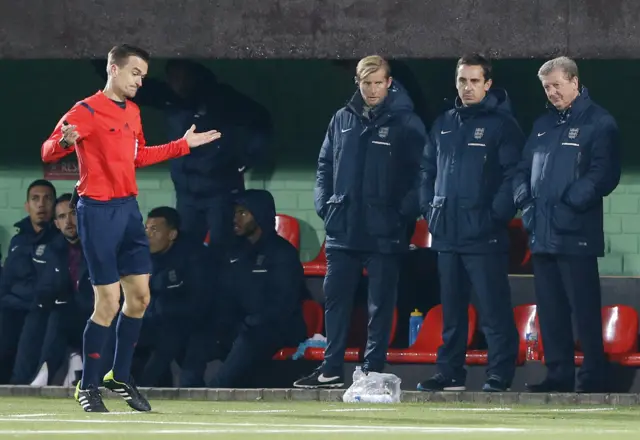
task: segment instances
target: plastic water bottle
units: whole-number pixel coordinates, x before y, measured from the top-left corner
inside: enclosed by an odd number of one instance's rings
[[[360,366],[356,366],[353,375],[353,382],[355,382],[365,377],[365,375]]]
[[[423,322],[423,315],[418,309],[414,309],[410,316],[409,329],[409,346],[412,346],[415,342],[417,338]]]
[[[539,360],[538,357],[538,336],[537,332],[531,332],[526,334],[526,360],[531,361]]]

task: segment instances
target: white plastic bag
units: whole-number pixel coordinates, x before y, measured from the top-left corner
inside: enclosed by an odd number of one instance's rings
[[[364,402],[367,403],[400,403],[401,391],[400,389],[401,379],[394,375],[390,374],[371,372],[365,374],[360,367],[356,367],[353,376],[353,383],[343,395],[343,402],[348,403]]]

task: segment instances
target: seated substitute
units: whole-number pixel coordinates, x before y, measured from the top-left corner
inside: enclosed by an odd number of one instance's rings
[[[42,298],[51,295],[40,282],[44,281],[37,276],[36,266],[37,262],[58,232],[51,222],[56,194],[54,186],[48,180],[37,180],[29,184],[25,206],[28,216],[14,225],[18,228],[18,233],[12,237],[0,282],[0,384],[28,384],[36,373],[49,312],[41,302]]]
[[[157,207],[150,211],[146,223],[146,229],[152,256],[152,273],[150,281],[151,301],[143,319],[143,325],[140,339],[136,348],[136,364],[142,364],[142,374],[137,375],[141,386],[155,387],[173,385],[159,382],[170,373],[171,362],[175,359],[179,363],[195,324],[203,319],[202,307],[213,295],[212,282],[207,276],[210,264],[207,259],[207,250],[201,241],[197,242],[188,239],[186,235],[180,232],[181,219],[177,210],[170,207]]]
[[[207,386],[214,388],[249,387],[255,385],[251,378],[263,362],[268,362],[279,349],[286,346],[295,346],[306,338],[306,330],[302,310],[302,302],[305,291],[303,269],[295,247],[277,234],[275,227],[276,210],[273,196],[266,190],[248,190],[239,195],[235,204],[234,231],[237,238],[236,244],[228,250],[215,256],[217,277],[216,284],[216,297],[212,320],[207,330],[201,330],[191,339],[181,379],[181,386],[199,386],[203,379],[206,362],[214,359],[216,350],[225,361]]]
[[[66,353],[71,350],[69,361],[69,371],[64,385],[76,385],[82,371],[82,338],[87,321],[94,311],[94,294],[77,230],[76,214],[70,203],[73,195],[66,193],[57,198],[54,210],[54,224],[60,232],[46,248],[36,265],[40,278],[47,281],[51,286],[49,290],[54,294],[48,298],[46,305],[51,308],[40,359],[40,371],[32,385],[43,385],[52,384],[53,377],[64,363]],[[112,334],[106,343],[112,346],[115,342],[115,323],[111,326]],[[102,373],[106,374],[110,368],[106,364]]]

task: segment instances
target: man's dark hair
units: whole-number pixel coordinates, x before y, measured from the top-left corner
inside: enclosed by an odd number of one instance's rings
[[[179,230],[181,225],[179,224],[181,223],[180,216],[177,210],[171,207],[165,206],[161,206],[152,209],[148,214],[148,218],[163,218],[167,224],[171,229]]]
[[[474,53],[464,55],[459,59],[456,68],[456,72],[461,65],[474,66],[481,66],[483,70],[483,74],[485,82],[492,79],[492,66],[491,62],[488,58],[481,54]]]
[[[54,205],[54,209],[55,211],[55,207],[60,203],[65,202],[70,202],[72,198],[72,194],[70,193],[64,193],[57,198]]]
[[[115,64],[120,67],[124,66],[130,56],[135,56],[140,58],[148,64],[150,59],[150,54],[143,49],[132,45],[126,44],[121,44],[123,45],[114,46],[110,51],[108,55],[108,65]]]
[[[35,187],[47,187],[51,189],[53,193],[54,199],[56,196],[56,190],[52,183],[49,181],[45,179],[38,179],[30,183],[27,190],[26,197],[28,201],[30,195],[30,191]]]

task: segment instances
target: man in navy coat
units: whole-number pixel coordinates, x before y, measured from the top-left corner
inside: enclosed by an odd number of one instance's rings
[[[488,359],[487,378],[482,390],[498,392],[509,389],[515,372],[518,338],[512,310],[508,277],[508,224],[516,212],[512,196],[512,181],[524,142],[524,136],[513,115],[506,90],[492,88],[492,67],[489,60],[477,53],[460,57],[456,71],[456,85],[458,92],[455,108],[446,112],[434,123],[424,157],[422,170],[421,199],[422,213],[427,220],[432,237],[432,249],[437,250],[443,317],[443,345],[438,349],[437,373],[417,386],[422,391],[459,391],[465,389],[466,374],[465,363],[468,334],[468,310],[472,288],[476,295],[482,329],[488,344]]]
[[[548,99],[547,111],[535,122],[514,182],[515,202],[522,211],[523,224],[529,234],[534,272],[538,315],[548,376],[542,383],[527,385],[530,392],[601,392],[605,386],[605,360],[602,335],[600,283],[597,258],[604,255],[603,199],[617,187],[621,174],[618,127],[612,115],[592,100],[586,87],[580,84],[577,64],[566,56],[547,61],[540,69],[538,75]],[[574,362],[574,343],[571,317],[573,311],[584,360],[576,381]]]
[[[384,366],[396,302],[400,255],[409,250],[409,226],[415,223],[419,214],[418,201],[419,163],[426,136],[423,123],[413,110],[413,104],[405,89],[391,77],[389,63],[378,55],[361,59],[356,69],[356,81],[359,87],[347,105],[339,110],[332,118],[319,156],[315,190],[315,206],[317,214],[324,220],[326,235],[327,272],[324,283],[327,346],[322,366],[310,375],[295,382],[294,386],[302,388],[343,387],[343,365],[354,295],[365,267],[369,278],[369,313],[368,340],[364,358],[364,371],[381,372]]]

